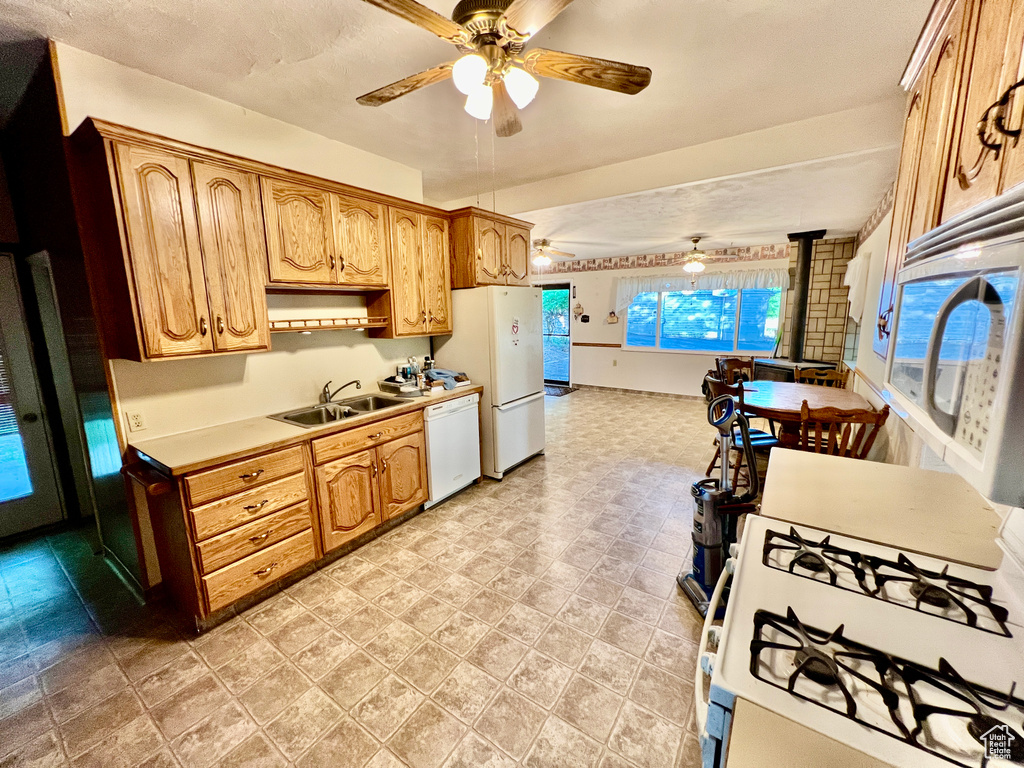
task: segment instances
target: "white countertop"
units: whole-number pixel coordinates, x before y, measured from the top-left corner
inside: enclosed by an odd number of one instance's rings
[[[995,571],[1002,561],[1002,552],[996,541],[1000,523],[999,516],[983,497],[959,475],[779,448],[771,451],[761,509],[761,515],[935,557],[945,560]]]
[[[264,449],[283,447],[384,419],[420,410],[435,403],[453,399],[482,391],[482,386],[474,385],[451,390],[432,391],[422,397],[408,398],[407,404],[348,418],[341,422],[306,428],[288,424],[266,416],[261,416],[152,439],[133,440],[128,444],[145,459],[149,459],[175,476],[256,453]],[[365,396],[379,395],[393,398],[397,396],[376,392],[368,392]]]

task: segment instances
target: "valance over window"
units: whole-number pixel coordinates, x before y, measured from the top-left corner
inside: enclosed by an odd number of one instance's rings
[[[699,274],[693,286],[690,275],[671,274],[649,275],[619,278],[617,285],[615,312],[624,312],[639,294],[653,292],[672,292],[702,290],[722,290],[779,288],[786,290],[789,286],[789,270],[784,268],[762,269],[735,270],[719,271]]]

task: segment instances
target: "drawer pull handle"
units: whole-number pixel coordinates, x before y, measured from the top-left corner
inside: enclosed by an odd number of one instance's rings
[[[384,432],[379,432],[369,436],[369,439],[374,440],[376,440],[383,436]]]
[[[269,503],[269,499],[265,499],[260,502],[256,504],[244,505],[243,509],[247,511],[256,511],[262,509],[265,505]]]
[[[263,533],[249,538],[249,541],[254,544],[259,544],[263,542],[273,533],[273,529],[269,529]]]
[[[278,562],[274,562],[264,568],[254,571],[252,575],[259,577],[265,576],[271,573],[272,570],[278,566]]]
[[[249,480],[257,478],[264,473],[264,469],[260,468],[251,473],[245,473],[239,476],[241,480]]]

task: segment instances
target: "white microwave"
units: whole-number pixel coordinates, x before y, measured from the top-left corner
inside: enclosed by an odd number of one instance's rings
[[[887,390],[897,406],[906,412],[912,429],[951,467],[965,478],[983,495],[995,501],[1024,507],[1024,335],[1024,285],[1024,194],[1018,193],[1016,202],[1004,196],[947,223],[911,244],[904,266],[897,275],[896,300],[886,377]]]

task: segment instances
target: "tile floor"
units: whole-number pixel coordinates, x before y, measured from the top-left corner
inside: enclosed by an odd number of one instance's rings
[[[138,606],[79,532],[62,533],[0,551],[0,766],[276,766],[501,768],[507,765],[684,768],[700,765],[692,711],[698,618],[674,585],[674,577],[689,556],[691,513],[689,485],[702,471],[712,448],[702,402],[582,390],[562,398],[547,398],[549,451],[498,482],[487,482],[416,518],[201,637],[186,637],[168,608]]]

